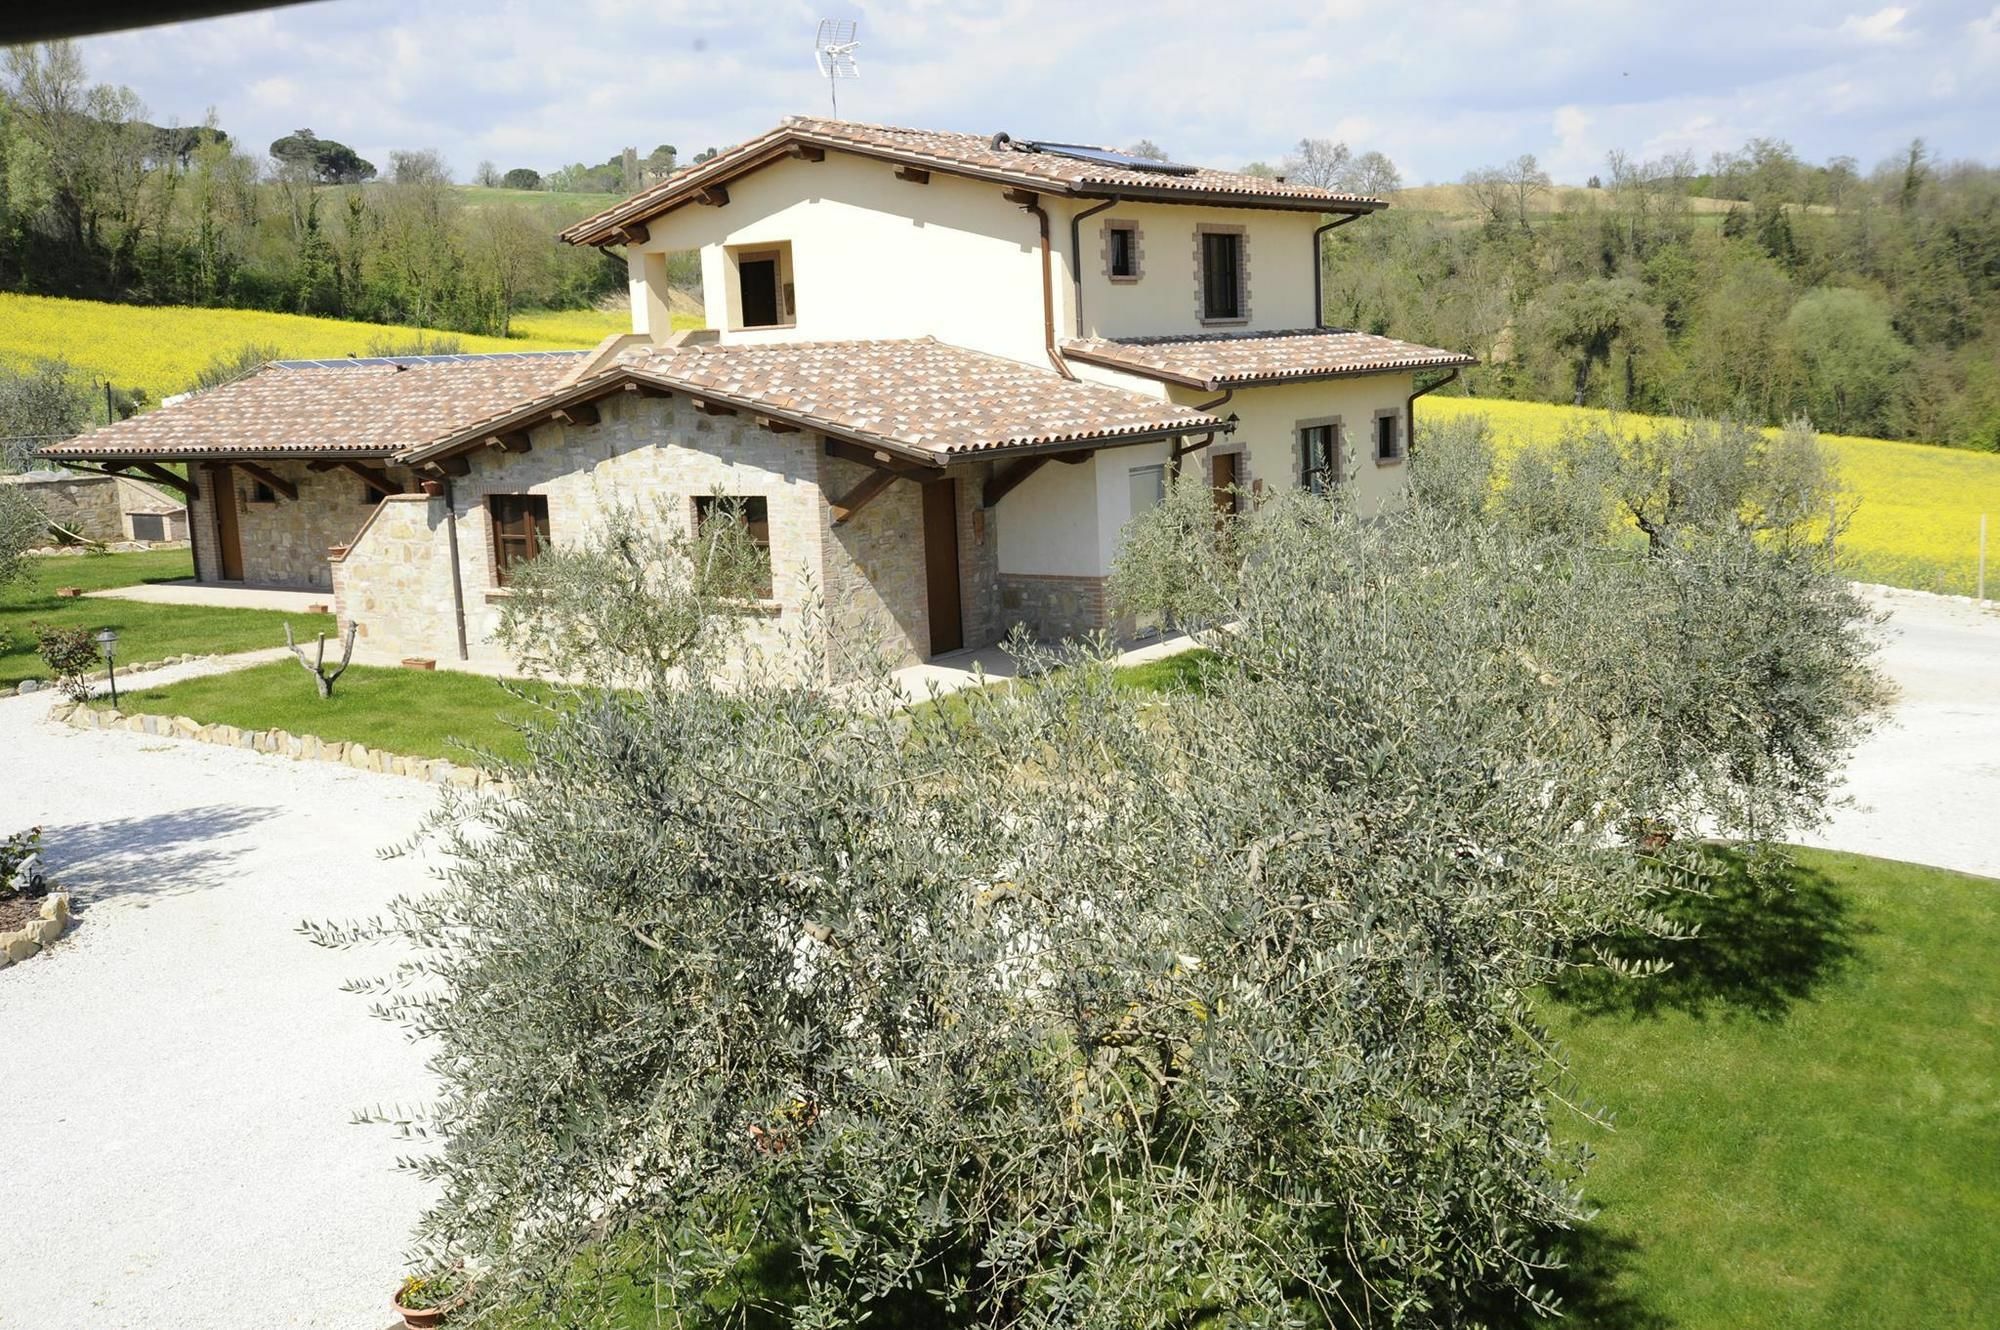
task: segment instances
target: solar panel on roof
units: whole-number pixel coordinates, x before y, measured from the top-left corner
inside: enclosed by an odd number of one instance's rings
[[[1119,168],[1182,176],[1195,174],[1198,168],[1112,150],[1089,146],[1039,141],[1025,141],[1026,145],[1033,150]]]
[[[278,367],[297,369],[309,368],[332,369],[451,363],[475,363],[499,361],[525,361],[552,358],[568,358],[582,355],[583,351],[539,350],[480,353],[448,353],[394,356],[347,357],[323,359],[280,359],[268,363]]]

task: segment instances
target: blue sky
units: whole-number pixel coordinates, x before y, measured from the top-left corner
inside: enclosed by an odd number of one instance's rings
[[[484,4],[460,0],[336,0],[84,40],[93,77],[132,86],[159,122],[197,123],[212,106],[223,128],[255,147],[302,125],[350,144],[381,165],[393,147],[437,148],[464,178],[481,159],[542,169],[669,141],[683,152],[741,141],[794,112],[824,112],[827,92],[810,59],[813,28],[821,15],[859,18],[861,80],[840,87],[843,114],[876,122],[1120,144],[1148,136],[1180,159],[1223,167],[1279,158],[1301,135],[1330,136],[1390,154],[1411,184],[1458,179],[1467,169],[1534,152],[1559,180],[1582,182],[1615,146],[1641,157],[1687,148],[1701,158],[1760,134],[1788,139],[1812,161],[1847,152],[1868,168],[1921,134],[1941,156],[2000,159],[2000,1],[1701,4],[1488,0],[1393,7],[1364,0],[1094,3],[1083,0],[896,0],[843,7],[842,0],[601,0]]]

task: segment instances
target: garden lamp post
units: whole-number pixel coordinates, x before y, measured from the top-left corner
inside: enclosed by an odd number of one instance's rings
[[[119,637],[113,629],[106,628],[97,635],[95,639],[100,647],[107,666],[107,673],[113,710],[117,709],[117,691],[115,673],[115,647]]]

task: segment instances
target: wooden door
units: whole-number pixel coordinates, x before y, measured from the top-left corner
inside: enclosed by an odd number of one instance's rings
[[[935,656],[963,648],[957,521],[957,481],[948,479],[922,485],[924,544],[931,656]]]
[[[243,581],[244,577],[236,495],[231,468],[226,464],[212,464],[208,469],[208,490],[214,511],[221,581]]]
[[[1237,482],[1236,465],[1239,454],[1230,453],[1211,456],[1210,462],[1213,502],[1218,513],[1232,513],[1237,511],[1237,495],[1232,491]]]

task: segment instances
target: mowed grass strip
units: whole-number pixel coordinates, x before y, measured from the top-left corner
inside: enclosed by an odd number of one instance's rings
[[[1572,1121],[1568,1130],[1598,1151],[1584,1190],[1602,1212],[1577,1240],[1583,1267],[1570,1282],[1581,1324],[1706,1329],[1874,1326],[1951,1328],[1990,1323],[2000,1299],[2000,881],[1853,855],[1800,850],[1786,891],[1761,895],[1737,877],[1684,912],[1702,925],[1702,941],[1657,949],[1677,965],[1657,980],[1590,979],[1542,1003],[1582,1094],[1616,1115],[1610,1133]]]
[[[1822,435],[1839,459],[1843,481],[1859,504],[1839,547],[1850,577],[1934,592],[1970,595],[1976,588],[1980,517],[1986,513],[1989,524],[1988,593],[2000,584],[2000,454],[1851,436]],[[1474,414],[1489,418],[1502,451],[1558,437],[1564,430],[1608,422],[1627,432],[1649,433],[1670,422],[1665,418],[1551,404],[1432,395],[1417,404],[1421,417],[1442,421]]]
[[[57,597],[58,586],[93,590],[192,577],[191,555],[182,549],[95,555],[34,557],[24,579],[0,590],[0,688],[11,689],[26,678],[47,679],[50,674],[38,655],[34,625],[86,628],[94,634],[108,627],[118,633],[117,659],[131,664],[182,654],[222,654],[283,646],[283,625],[288,619],[302,641],[335,629],[332,615],[288,614],[276,611],[159,604],[110,598]]]
[[[121,690],[120,710],[127,714],[183,715],[205,724],[223,724],[254,731],[276,729],[338,742],[355,742],[395,754],[479,765],[485,752],[513,761],[527,755],[519,728],[539,714],[536,706],[519,694],[547,696],[533,684],[506,685],[490,677],[454,672],[353,665],[337,680],[332,698],[319,699],[312,677],[290,657],[223,674],[209,675],[151,688]],[[338,649],[329,641],[328,656],[337,664]]]

